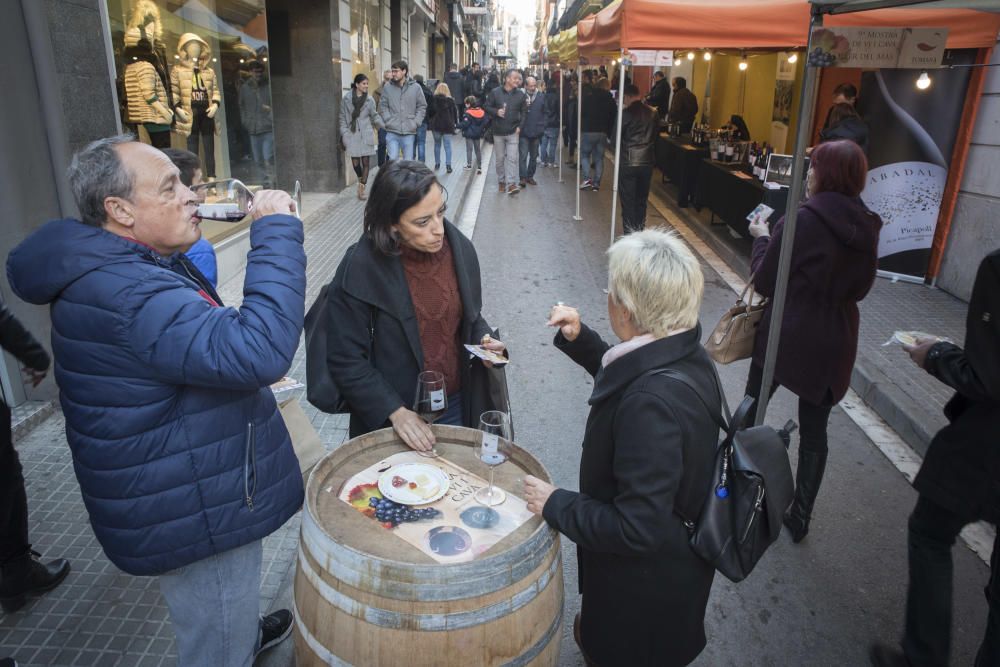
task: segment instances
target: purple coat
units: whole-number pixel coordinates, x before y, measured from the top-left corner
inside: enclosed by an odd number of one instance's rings
[[[808,199],[799,210],[780,342],[774,378],[776,382],[814,405],[836,403],[846,394],[857,352],[859,321],[858,302],[866,296],[876,276],[878,236],[883,222],[861,200],[833,192],[821,192]],[[771,237],[759,237],[754,241],[751,266],[756,290],[763,296],[774,297],[784,223],[783,217],[774,226]],[[763,367],[771,316],[770,305],[765,312],[756,336],[753,363]]]

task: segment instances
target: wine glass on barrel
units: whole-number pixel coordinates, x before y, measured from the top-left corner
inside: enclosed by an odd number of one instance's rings
[[[475,494],[475,500],[488,507],[503,503],[506,498],[506,492],[494,486],[494,471],[496,467],[507,461],[510,452],[511,442],[511,426],[508,414],[501,411],[488,411],[481,414],[479,426],[480,435],[475,448],[477,457],[489,467],[489,487],[478,490]]]
[[[190,187],[198,202],[197,217],[201,219],[222,222],[237,223],[246,218],[253,211],[253,194],[247,186],[238,179],[231,178],[201,183]],[[302,214],[300,181],[296,180],[292,195],[296,205],[295,215],[301,218]]]
[[[426,423],[431,424],[444,415],[448,407],[446,386],[443,374],[437,371],[423,371],[418,375],[416,396],[414,404],[414,410]],[[426,452],[417,450],[419,455],[430,458],[438,457],[437,449],[433,448]]]

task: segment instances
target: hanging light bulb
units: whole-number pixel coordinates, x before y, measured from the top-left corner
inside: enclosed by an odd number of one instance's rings
[[[694,60],[695,58],[695,54],[693,51],[689,51],[691,52],[688,52],[687,57],[688,60]]]
[[[740,71],[746,71],[748,68],[748,62],[746,54],[744,53],[741,58],[738,67]]]
[[[922,70],[916,82],[916,87],[921,90],[925,90],[929,88],[932,82],[926,70]]]
[[[793,52],[792,54],[788,56],[787,61],[788,63],[793,64],[797,62],[798,54]]]
[[[704,60],[709,62],[712,58],[712,54],[710,51],[706,51],[703,55]]]

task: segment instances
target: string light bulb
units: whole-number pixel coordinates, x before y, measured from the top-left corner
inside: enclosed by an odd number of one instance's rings
[[[796,63],[798,58],[797,53],[792,52],[792,54],[788,56],[787,61],[788,63],[792,64]]]
[[[740,71],[746,71],[748,68],[748,62],[747,57],[744,53],[739,63],[738,67]]]
[[[695,54],[693,51],[689,51],[691,52],[688,52],[687,57],[688,60],[694,60],[695,58]]]
[[[929,88],[932,82],[926,70],[922,70],[919,76],[916,81],[916,87],[921,90],[925,90]]]
[[[703,55],[704,60],[709,62],[712,58],[712,54],[710,51],[706,51]]]

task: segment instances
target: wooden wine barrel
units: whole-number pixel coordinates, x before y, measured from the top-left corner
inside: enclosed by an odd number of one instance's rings
[[[318,463],[307,484],[294,588],[295,618],[295,653],[298,667],[329,665],[384,666],[556,665],[559,657],[563,604],[563,577],[558,534],[536,516],[472,561],[452,564],[441,564],[337,498],[346,479],[405,447],[390,428],[352,439]],[[434,426],[438,453],[459,466],[482,476],[486,468],[475,459],[472,446],[478,431],[459,427]],[[548,481],[548,473],[534,457],[515,445],[508,462],[495,469],[496,485],[519,494],[526,472]]]

